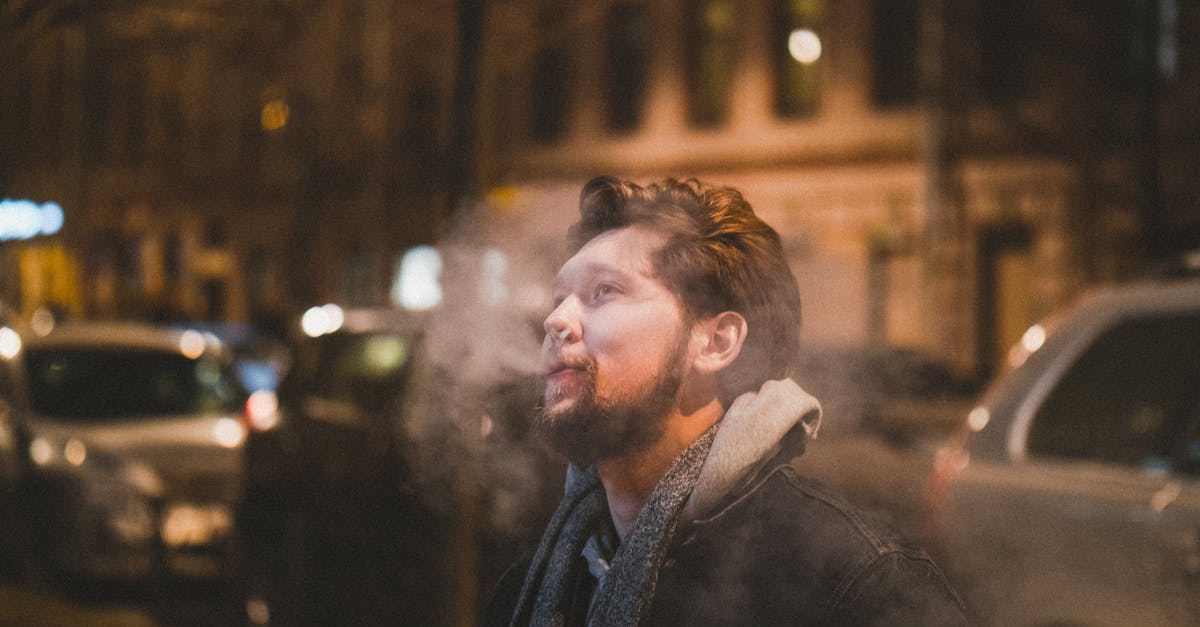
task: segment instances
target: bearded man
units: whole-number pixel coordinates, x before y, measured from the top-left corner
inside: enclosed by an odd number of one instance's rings
[[[962,604],[928,556],[818,484],[799,475],[789,461],[800,455],[820,423],[820,404],[788,377],[798,350],[800,295],[776,232],[761,220],[737,190],[671,180],[643,186],[602,176],[586,184],[581,195],[581,219],[571,230],[574,255],[561,267],[554,285],[554,308],[544,322],[543,364],[547,381],[537,431],[570,461],[565,494],[529,563],[515,566],[499,585],[484,616],[487,624],[528,625],[954,625],[966,623]]]

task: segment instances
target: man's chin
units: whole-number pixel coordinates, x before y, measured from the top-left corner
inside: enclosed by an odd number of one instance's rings
[[[604,460],[617,458],[637,452],[649,446],[661,436],[665,422],[627,412],[600,411],[575,404],[561,411],[543,411],[535,423],[535,433],[543,442],[577,466],[587,467]]]
[[[579,404],[577,399],[560,397],[555,399],[547,398],[543,400],[541,415],[542,419],[556,422],[571,415]]]
[[[534,432],[541,441],[576,465],[583,467],[589,466],[598,461],[600,456],[596,446],[594,430],[597,425],[593,422],[596,417],[586,412],[578,411],[579,403],[561,401],[553,405],[548,405],[544,407],[534,424]]]

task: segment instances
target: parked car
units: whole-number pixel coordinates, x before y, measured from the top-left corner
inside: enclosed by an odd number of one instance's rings
[[[946,570],[986,625],[1200,625],[1200,282],[1193,278],[1144,282],[1093,291],[1061,313],[1029,329],[1009,356],[1009,367],[992,384],[969,415],[961,432],[941,454],[928,496],[930,532]]]
[[[22,365],[23,339],[4,309],[0,306],[0,508],[5,514],[0,522],[0,576],[14,581],[26,576],[32,551],[29,545],[28,526],[22,512],[21,486],[27,474],[24,452],[28,446],[27,429],[29,409]]]
[[[242,455],[247,432],[247,393],[232,372],[229,351],[212,336],[196,331],[117,323],[62,324],[44,336],[30,335],[24,345],[25,374],[32,411],[29,420],[30,507],[38,550],[52,574],[74,580],[92,579],[146,581],[162,577],[214,578],[229,573],[236,555],[235,518],[243,477]]]
[[[915,349],[869,346],[825,345],[803,345],[798,361],[795,377],[802,387],[821,401],[825,417],[820,431],[827,437],[867,431],[898,444],[905,444],[925,438],[943,436],[955,429],[979,392],[973,378],[959,374],[949,365]]]
[[[251,604],[261,617],[285,624],[459,624],[471,611],[462,607],[487,594],[480,586],[499,577],[498,568],[522,550],[532,546],[561,489],[562,466],[525,437],[539,394],[534,376],[503,374],[495,363],[488,370],[498,374],[488,381],[469,380],[433,358],[430,328],[439,315],[387,307],[348,309],[327,305],[312,309],[300,320],[289,348],[291,364],[279,387],[280,425],[270,432],[252,433],[248,447],[248,479],[243,524],[249,552]]]

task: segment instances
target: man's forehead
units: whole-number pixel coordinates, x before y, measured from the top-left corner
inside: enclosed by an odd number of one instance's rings
[[[648,278],[657,278],[652,257],[665,245],[665,235],[647,227],[633,226],[603,232],[587,242],[561,267],[555,281],[557,285],[577,275],[585,276],[606,272],[631,275],[638,275]]]

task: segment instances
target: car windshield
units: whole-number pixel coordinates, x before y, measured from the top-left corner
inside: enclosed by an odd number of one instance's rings
[[[231,412],[239,409],[244,395],[217,358],[208,356],[192,359],[176,352],[123,348],[77,348],[41,347],[28,350],[26,361],[34,410],[40,415],[62,419],[95,420]]]

